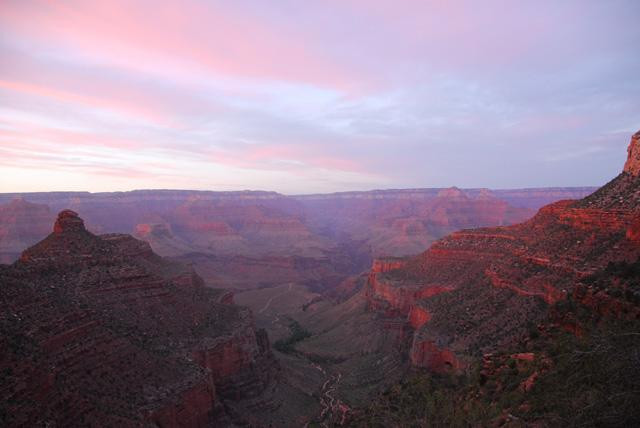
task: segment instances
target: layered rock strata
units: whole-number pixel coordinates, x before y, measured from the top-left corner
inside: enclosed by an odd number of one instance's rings
[[[640,132],[632,137],[628,152],[629,157],[621,174],[591,195],[577,201],[560,201],[542,208],[531,220],[512,226],[458,231],[433,244],[430,249],[416,257],[390,262],[383,260],[374,263],[365,288],[370,308],[392,316],[403,315],[414,331],[409,356],[411,365],[441,371],[463,367],[466,360],[496,349],[513,341],[530,326],[543,318],[549,306],[568,298],[576,299],[604,314],[622,316],[634,316],[621,296],[630,292],[621,284],[612,284],[607,292],[592,289],[582,283],[586,278],[614,263],[633,262],[640,257],[640,182],[638,160]]]
[[[60,212],[52,234],[23,253],[18,263],[0,268],[0,349],[0,368],[4,376],[0,395],[0,414],[3,424],[31,426],[52,424],[62,426],[110,424],[120,426],[207,426],[226,421],[238,402],[261,395],[277,376],[278,370],[264,331],[255,331],[250,311],[234,305],[228,293],[206,288],[199,277],[181,265],[170,263],[153,253],[148,244],[125,235],[96,236],[86,230],[81,218],[72,210]]]

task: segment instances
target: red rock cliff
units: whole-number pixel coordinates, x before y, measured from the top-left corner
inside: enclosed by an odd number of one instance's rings
[[[210,426],[235,402],[259,396],[275,378],[278,369],[264,332],[256,332],[250,312],[233,304],[223,292],[204,287],[201,279],[183,266],[166,261],[153,253],[147,244],[126,235],[96,236],[85,230],[82,219],[73,211],[65,210],[59,214],[52,234],[24,252],[19,263],[0,269],[0,349],[0,370],[7,375],[0,390],[0,402],[9,403],[10,425],[35,426],[45,422],[61,425],[101,425],[136,426],[153,422],[165,426]]]
[[[640,130],[632,136],[631,141],[628,147],[628,158],[624,166],[624,171],[635,176],[640,175]]]
[[[561,201],[542,208],[531,220],[512,226],[460,231],[436,242],[423,254],[392,265],[376,264],[369,275],[368,294],[373,310],[393,308],[398,313],[407,315],[407,322],[416,332],[410,348],[410,361],[414,365],[440,371],[444,367],[461,367],[460,361],[472,353],[490,351],[507,344],[525,331],[527,325],[545,316],[547,305],[560,301],[570,295],[579,296],[589,306],[604,314],[627,310],[626,305],[613,298],[587,291],[578,292],[582,280],[593,273],[606,268],[610,262],[633,262],[640,256],[638,219],[640,215],[640,179],[639,174],[640,132],[633,136],[623,174],[593,194],[579,201]]]

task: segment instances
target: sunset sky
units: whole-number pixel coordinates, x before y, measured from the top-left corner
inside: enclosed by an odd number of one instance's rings
[[[375,0],[279,1],[58,1],[0,0],[0,192],[68,190],[106,191],[157,188],[228,190],[257,189],[297,193],[383,188],[460,186],[497,188],[604,184],[621,170],[630,135],[640,128],[640,1],[381,1]]]

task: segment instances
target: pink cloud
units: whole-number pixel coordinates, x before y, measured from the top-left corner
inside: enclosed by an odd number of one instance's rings
[[[88,147],[99,146],[116,149],[139,149],[148,145],[144,141],[127,138],[124,138],[91,132],[69,130],[35,125],[30,123],[13,121],[8,123],[12,129],[0,129],[0,139],[6,147],[25,148],[25,142],[34,140],[44,141],[44,145],[50,146],[53,142],[58,150],[65,146],[69,148],[77,149],[84,146]],[[30,144],[32,148],[35,143],[31,142]]]
[[[228,7],[207,5],[203,3],[113,2],[79,2],[71,4],[51,1],[37,5],[18,2],[5,4],[0,14],[0,23],[15,34],[43,43],[69,47],[78,54],[101,59],[122,66],[137,68],[147,60],[155,64],[182,67],[190,65],[204,68],[217,75],[243,76],[248,78],[297,81],[317,85],[344,89],[357,82],[357,78],[332,61],[321,52],[313,51],[301,40],[248,14],[239,13]]]
[[[131,166],[121,162],[122,152],[114,156],[108,156],[101,152],[99,161],[96,156],[89,146],[86,150],[74,146],[71,142],[68,147],[73,149],[73,157],[69,157],[69,152],[60,149],[58,144],[50,145],[22,140],[18,140],[12,145],[5,144],[9,141],[0,134],[0,140],[3,144],[0,148],[0,165],[6,167],[14,167],[22,169],[39,171],[80,172],[92,176],[104,176],[134,180],[185,176],[180,171],[176,171],[168,158],[165,163],[151,162],[138,162]]]
[[[246,145],[224,151],[217,149],[209,149],[209,158],[215,162],[230,166],[241,168],[294,171],[299,170],[304,170],[311,167],[337,171],[360,173],[367,173],[361,164],[349,159],[326,155],[321,144],[306,144],[302,145],[288,145],[280,144],[258,145]]]
[[[121,89],[114,87],[110,87],[111,91],[107,90],[100,96],[88,95],[79,91],[60,89],[53,86],[46,86],[24,81],[16,81],[0,80],[0,89],[37,97],[47,98],[61,102],[80,105],[94,109],[108,110],[121,113],[134,118],[136,117],[163,127],[173,127],[173,117],[161,108],[157,108],[157,103],[153,103],[151,99],[143,100],[143,96],[132,97],[126,93],[122,93]]]
[[[152,141],[125,138],[87,131],[60,129],[24,122],[5,122],[9,127],[0,130],[0,141],[3,145],[3,164],[28,166],[37,163],[38,167],[51,166],[80,168],[86,160],[104,156],[104,152],[98,152],[94,148],[102,147],[115,150],[113,160],[138,153],[142,150],[152,148],[159,149],[160,162],[147,161],[137,166],[139,169],[162,170],[166,171],[172,169],[173,158],[189,162],[201,162],[204,156],[217,164],[229,167],[244,169],[295,171],[300,172],[312,168],[355,173],[368,173],[361,164],[349,159],[327,155],[322,144],[293,145],[289,144],[258,144],[254,145],[240,144],[223,149],[208,146],[176,148],[165,150]],[[109,171],[117,171],[105,161],[104,165],[93,163],[91,165],[99,175],[110,175]],[[68,159],[68,154],[73,154],[73,159]]]

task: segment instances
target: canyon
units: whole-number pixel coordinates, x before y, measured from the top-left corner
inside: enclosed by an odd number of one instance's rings
[[[208,285],[227,288],[250,289],[293,281],[304,283],[313,288],[332,288],[348,276],[367,269],[375,257],[411,255],[421,252],[437,239],[462,228],[513,224],[527,219],[542,205],[563,198],[580,198],[592,192],[593,188],[567,188],[500,190],[451,188],[447,189],[413,189],[339,193],[335,194],[287,196],[272,192],[249,191],[228,192],[157,190],[105,193],[67,192],[0,194],[0,262],[10,263],[17,259],[23,250],[46,236],[57,211],[71,209],[79,213],[92,233],[127,233],[146,241],[156,253],[192,264]]]
[[[0,369],[3,373],[1,418],[9,427],[41,424],[80,425],[104,421],[121,426],[306,426],[368,425],[374,416],[388,422],[397,397],[429,378],[450,394],[451,402],[482,406],[479,397],[494,396],[494,384],[506,388],[505,373],[517,373],[517,404],[499,413],[483,409],[486,424],[505,425],[516,412],[525,423],[552,420],[528,410],[537,404],[528,400],[559,366],[557,354],[550,353],[564,335],[591,340],[593,331],[618,320],[633,328],[640,319],[640,275],[640,132],[633,135],[623,171],[604,187],[502,190],[474,189],[412,189],[288,196],[270,192],[215,192],[154,190],[114,193],[0,194],[0,252],[6,264],[0,266],[1,341]],[[477,396],[450,383],[477,371],[483,383],[467,382]]]

